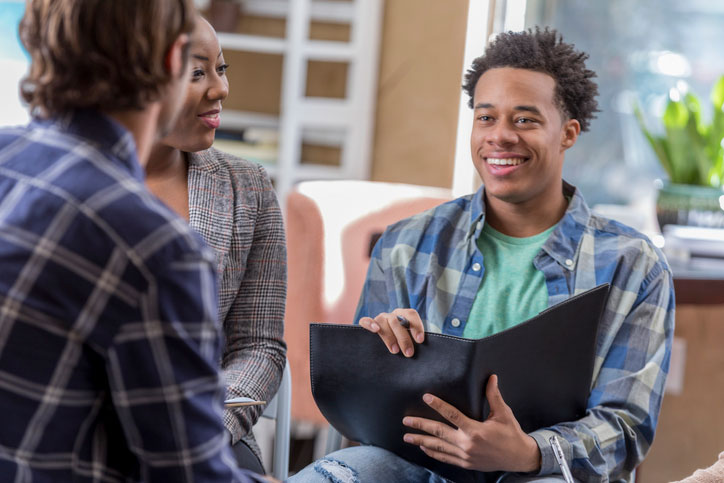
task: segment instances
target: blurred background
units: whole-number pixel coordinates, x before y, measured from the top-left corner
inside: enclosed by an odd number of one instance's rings
[[[197,0],[197,6],[217,29],[229,70],[230,88],[215,146],[264,165],[271,175],[284,210],[289,241],[289,294],[286,329],[292,378],[292,471],[325,453],[328,435],[326,422],[314,404],[309,385],[308,322],[350,322],[353,316],[371,245],[387,224],[452,197],[471,192],[480,184],[470,161],[469,136],[472,117],[460,88],[465,69],[498,32],[542,26],[555,27],[566,40],[590,55],[587,65],[598,74],[600,112],[588,131],[567,154],[563,177],[580,188],[593,209],[643,230],[667,254],[676,276],[677,326],[671,372],[656,440],[648,458],[637,472],[638,481],[653,482],[675,480],[713,462],[724,447],[724,351],[719,350],[724,336],[724,211],[722,150],[724,86],[719,80],[724,73],[724,2],[707,0],[384,0]],[[0,125],[24,124],[29,118],[18,97],[18,82],[27,68],[27,58],[17,39],[17,25],[25,7],[22,1],[0,0]],[[257,429],[261,442],[272,437],[265,420]]]

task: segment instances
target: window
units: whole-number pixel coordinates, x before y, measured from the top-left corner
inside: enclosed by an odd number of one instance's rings
[[[20,43],[18,35],[18,25],[24,11],[24,1],[0,1],[0,73],[0,107],[0,126],[23,124],[27,122],[29,117],[26,108],[21,103],[19,95],[19,82],[26,72],[28,65],[28,58]]]
[[[650,128],[659,128],[658,119],[672,88],[688,89],[701,99],[704,119],[711,116],[708,100],[711,88],[720,75],[724,74],[724,56],[720,53],[724,40],[724,2],[704,0],[637,0],[611,0],[596,2],[585,0],[527,0],[526,27],[538,25],[556,28],[565,39],[590,55],[586,65],[598,74],[600,112],[589,132],[583,133],[576,145],[567,153],[564,168],[564,178],[581,188],[589,204],[604,203],[629,203],[654,193],[654,179],[666,177],[653,152],[643,136],[633,115],[633,103],[640,102]],[[503,15],[504,5],[496,7],[496,17]]]

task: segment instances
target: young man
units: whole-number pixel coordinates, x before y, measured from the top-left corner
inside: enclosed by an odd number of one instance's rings
[[[142,171],[152,143],[172,126],[188,84],[186,69],[188,39],[196,14],[191,0],[110,1],[106,0],[28,0],[20,29],[21,38],[32,58],[31,70],[20,88],[35,117],[29,126],[0,130],[0,401],[0,471],[3,481],[249,481],[235,466],[221,418],[223,388],[217,371],[220,354],[213,256],[187,225],[146,190]]]
[[[564,154],[588,128],[597,106],[594,73],[584,67],[587,56],[562,41],[554,30],[500,34],[467,73],[465,85],[474,113],[471,137],[471,156],[484,185],[479,191],[390,226],[375,247],[356,318],[361,326],[380,335],[390,351],[411,357],[427,331],[477,338],[492,335],[538,314],[541,310],[605,282],[612,285],[599,332],[592,387],[585,417],[525,434],[497,388],[497,376],[490,377],[485,392],[492,411],[485,421],[473,421],[434,395],[426,394],[422,399],[451,423],[447,424],[407,416],[402,423],[423,433],[410,431],[403,439],[436,460],[483,472],[505,472],[504,481],[563,480],[548,440],[556,434],[575,479],[583,481],[626,481],[652,444],[664,388],[674,324],[673,279],[664,257],[645,236],[619,223],[592,214],[577,189],[562,180]],[[392,470],[395,481],[441,481],[438,476],[377,447],[343,449],[299,476],[301,480],[313,480],[326,473],[356,475],[363,483]],[[402,326],[398,315],[410,321],[410,331]]]

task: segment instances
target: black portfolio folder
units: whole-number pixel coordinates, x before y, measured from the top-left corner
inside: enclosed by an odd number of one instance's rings
[[[454,481],[474,481],[484,479],[482,474],[440,463],[428,457],[417,447],[404,443],[402,434],[413,431],[401,423],[404,416],[416,416],[445,421],[421,400],[425,392],[438,396],[472,418],[483,421],[489,412],[484,395],[487,379],[492,374],[498,374],[500,392],[526,433],[561,422],[576,420],[584,416],[590,390],[598,323],[609,291],[607,283],[577,295],[512,328],[483,339],[469,339],[426,332],[425,342],[416,346],[414,356],[409,359],[400,354],[390,354],[379,336],[356,325],[310,324],[311,380],[313,396],[323,415],[345,438],[387,449],[410,461],[420,464]]]

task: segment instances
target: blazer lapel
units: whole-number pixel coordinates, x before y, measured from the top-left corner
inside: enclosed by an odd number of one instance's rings
[[[215,253],[217,261],[217,272],[220,276],[223,272],[227,262],[231,242],[234,216],[234,193],[230,174],[228,170],[220,169],[221,164],[205,151],[197,153],[189,153],[189,168],[188,179],[189,201],[189,224],[200,234]]]

